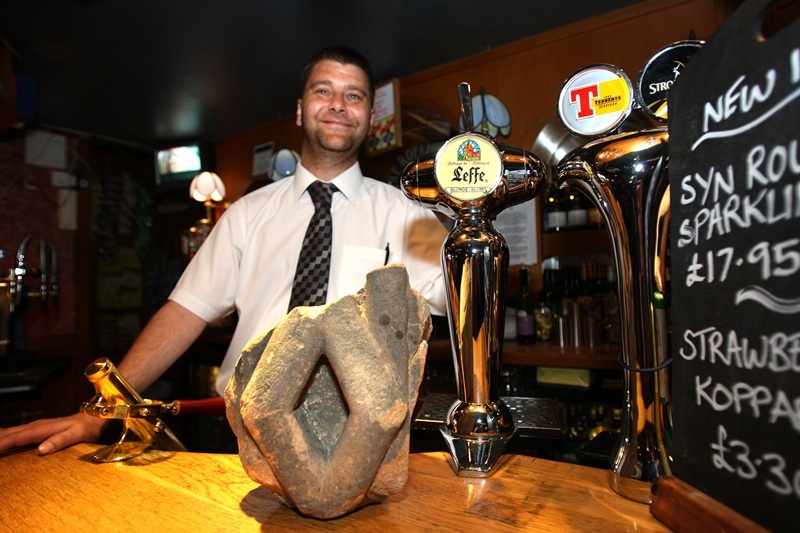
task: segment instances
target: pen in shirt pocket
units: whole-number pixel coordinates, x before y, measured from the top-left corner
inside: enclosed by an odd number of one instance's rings
[[[385,250],[385,255],[384,266],[388,265],[389,258],[390,256],[390,249],[389,242],[387,242]]]

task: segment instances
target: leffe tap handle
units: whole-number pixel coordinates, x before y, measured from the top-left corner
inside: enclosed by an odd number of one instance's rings
[[[471,100],[470,85],[466,82],[461,82],[458,86],[458,90],[461,110],[462,122],[466,132],[470,132],[474,131],[474,124]]]

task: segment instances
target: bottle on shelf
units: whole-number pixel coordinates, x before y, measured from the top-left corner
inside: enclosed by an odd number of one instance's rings
[[[603,318],[603,323],[605,334],[605,341],[609,343],[617,344],[621,342],[619,307],[617,288],[617,284],[616,271],[614,266],[608,264],[606,272],[606,289],[602,296]]]
[[[535,324],[535,302],[533,293],[529,287],[528,268],[520,268],[520,285],[516,300],[517,304],[516,311],[516,339],[518,343],[525,344],[529,344],[535,342],[536,337]]]
[[[601,211],[593,202],[589,202],[589,206],[587,210],[587,228],[602,228],[604,224]]]
[[[542,283],[542,290],[540,294],[539,301],[535,311],[535,319],[536,341],[544,343],[553,341],[553,330],[555,310],[554,305],[555,301],[554,294],[555,281],[554,276],[555,270],[549,269],[543,270]]]
[[[575,274],[575,267],[568,265],[561,266],[559,291],[561,298],[561,310],[563,314],[570,314],[572,305],[576,303],[578,293],[576,285],[577,283],[577,277]]]
[[[567,203],[566,211],[567,219],[567,226],[571,229],[581,229],[587,227],[588,223],[588,201],[582,192],[576,189],[566,189]]]
[[[589,262],[583,262],[580,267],[580,278],[579,291],[577,299],[582,317],[583,330],[580,332],[582,345],[590,347],[594,347],[599,341],[598,331],[603,317],[602,302],[595,290],[591,273],[592,269],[593,263]]]
[[[545,231],[550,232],[558,232],[567,229],[567,214],[562,192],[552,181],[548,186],[545,198],[544,213],[544,217]]]

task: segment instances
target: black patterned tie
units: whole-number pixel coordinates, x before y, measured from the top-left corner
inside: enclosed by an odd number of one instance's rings
[[[315,212],[308,225],[302,247],[295,275],[289,307],[289,311],[298,306],[314,306],[324,304],[326,299],[330,266],[332,232],[331,201],[333,192],[338,190],[333,184],[321,181],[315,181],[307,187],[315,208]]]

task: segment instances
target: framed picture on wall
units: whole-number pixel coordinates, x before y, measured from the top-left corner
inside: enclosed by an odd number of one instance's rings
[[[396,77],[376,87],[373,125],[368,135],[365,147],[366,155],[375,155],[402,146],[402,136],[399,94],[399,81]]]

